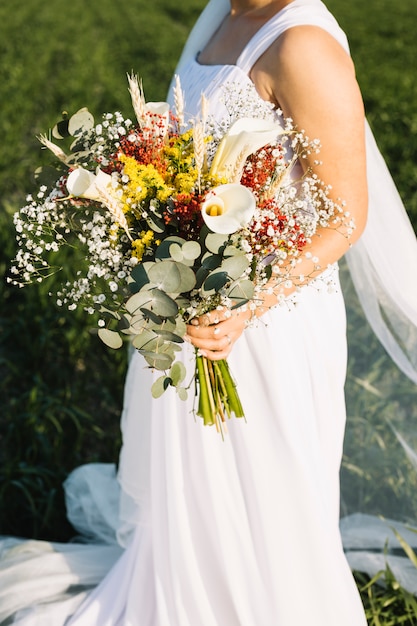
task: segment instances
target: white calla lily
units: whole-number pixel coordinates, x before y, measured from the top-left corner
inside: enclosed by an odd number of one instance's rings
[[[168,116],[170,107],[169,103],[165,102],[147,102],[145,105],[145,110],[150,113],[153,114],[164,116]]]
[[[67,181],[67,187],[68,191],[72,196],[85,198],[97,201],[101,201],[103,192],[107,190],[107,186],[111,184],[111,177],[100,170],[99,170],[98,175],[81,167],[78,167],[69,174]]]
[[[166,102],[147,102],[145,105],[145,114],[147,115],[147,119],[150,123],[153,130],[157,135],[164,137],[168,131],[170,116],[170,105]]]
[[[254,195],[248,188],[240,184],[225,184],[212,189],[207,195],[206,199],[202,205],[202,216],[205,223],[212,232],[222,234],[231,234],[237,231],[246,225],[252,219],[256,206],[256,201]]]
[[[66,185],[67,189],[71,196],[84,198],[99,202],[105,206],[112,214],[117,221],[131,239],[128,229],[128,225],[123,210],[123,206],[116,194],[112,184],[112,177],[99,169],[96,174],[79,166],[69,174]]]
[[[228,131],[222,139],[215,154],[210,170],[211,176],[225,177],[229,179],[240,180],[241,175],[244,163],[248,156],[276,140],[278,136],[283,134],[287,131],[276,121],[271,121],[253,118],[241,118],[231,125]]]

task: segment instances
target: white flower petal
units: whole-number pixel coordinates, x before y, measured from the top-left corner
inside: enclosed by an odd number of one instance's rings
[[[234,169],[238,161],[242,162],[242,166],[247,157],[266,145],[270,144],[280,135],[286,132],[278,122],[261,119],[251,118],[240,118],[232,125],[220,143],[212,163],[210,171],[211,175],[224,176],[228,176]]]
[[[243,227],[250,221],[255,211],[256,203],[254,195],[248,188],[238,184],[226,184],[214,188],[208,195],[202,206],[202,216],[205,223],[212,232],[223,234],[231,234]]]

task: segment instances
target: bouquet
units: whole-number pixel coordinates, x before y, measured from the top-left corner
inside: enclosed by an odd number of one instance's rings
[[[98,313],[98,335],[110,348],[120,348],[128,337],[150,367],[162,372],[152,386],[153,397],[158,397],[171,385],[185,400],[193,382],[186,382],[186,368],[178,357],[189,321],[219,307],[229,310],[248,306],[255,316],[263,291],[288,282],[301,254],[318,227],[338,227],[345,219],[343,205],[332,201],[318,177],[308,172],[295,180],[291,173],[296,163],[319,145],[294,129],[290,120],[246,117],[235,120],[220,134],[215,122],[207,114],[208,103],[203,96],[199,118],[185,122],[183,93],[178,77],[175,84],[173,109],[166,102],[146,102],[141,82],[133,75],[127,77],[136,120],[125,119],[120,112],[104,114],[98,125],[86,107],[60,121],[52,131],[53,139],[70,142],[66,151],[44,134],[39,141],[53,152],[56,162],[48,185],[40,180],[39,191],[14,215],[18,248],[9,281],[21,285],[43,280],[59,268],[52,264],[62,246],[81,248],[83,257],[73,279],[65,281],[55,295],[59,305],[73,309],[81,305],[88,313]],[[245,415],[227,361],[210,361],[196,351],[194,381],[198,416],[223,433],[226,417]]]

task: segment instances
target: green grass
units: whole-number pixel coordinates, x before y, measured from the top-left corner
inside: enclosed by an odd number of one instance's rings
[[[120,110],[132,115],[125,74],[133,70],[143,77],[147,99],[164,99],[169,80],[189,28],[204,4],[204,0],[137,2],[103,0],[99,3],[28,0],[22,4],[4,3],[0,4],[0,271],[4,276],[14,252],[12,213],[24,202],[25,194],[33,189],[33,169],[47,157],[35,137],[53,126],[63,110],[71,113],[85,105],[97,116],[104,111]],[[82,314],[68,313],[56,307],[48,295],[48,286],[39,285],[21,290],[7,286],[4,279],[0,285],[0,533],[64,540],[71,536],[72,530],[65,520],[61,483],[69,471],[81,463],[92,461],[116,461],[120,444],[119,423],[127,355],[108,351],[89,329],[89,320]],[[417,2],[407,0],[393,6],[391,1],[329,0],[328,5],[347,31],[369,120],[417,229],[417,83],[415,77]],[[343,478],[345,498],[353,505],[377,511],[407,502],[403,517],[417,519],[415,499],[416,479],[382,414],[404,426],[403,416],[397,416],[398,398],[404,394],[382,356],[375,360],[372,381],[379,389],[358,394],[364,383],[364,367],[369,359],[369,341],[353,323],[350,336],[360,350],[351,368],[349,411],[350,416]],[[381,599],[381,585],[369,584],[358,574],[371,625],[416,624],[417,614],[399,622],[399,615],[407,616],[397,586],[386,587],[396,600]],[[386,463],[384,449],[397,445],[398,453],[391,465]],[[364,459],[374,472],[368,475],[362,468]],[[417,405],[413,391],[407,390],[412,404]]]

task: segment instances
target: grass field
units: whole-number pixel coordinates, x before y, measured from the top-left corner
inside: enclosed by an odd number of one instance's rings
[[[143,77],[147,99],[163,99],[178,56],[189,29],[204,4],[204,0],[137,2],[102,0],[99,4],[82,0],[45,2],[28,0],[24,3],[1,3],[0,9],[0,272],[4,276],[14,252],[14,237],[11,216],[34,186],[33,171],[46,157],[35,136],[53,126],[64,110],[71,113],[86,105],[97,116],[104,111],[120,110],[131,115],[126,73],[133,70]],[[0,532],[65,540],[73,532],[65,520],[61,483],[71,468],[88,461],[116,461],[120,444],[118,422],[121,408],[126,354],[109,353],[90,331],[85,316],[58,310],[48,296],[48,287],[42,285],[20,290],[8,287],[3,279],[0,288]],[[348,33],[369,120],[417,229],[417,83],[415,74],[417,6],[416,0],[405,0],[395,5],[387,0],[328,0],[328,5]],[[375,413],[382,408],[376,402]]]

